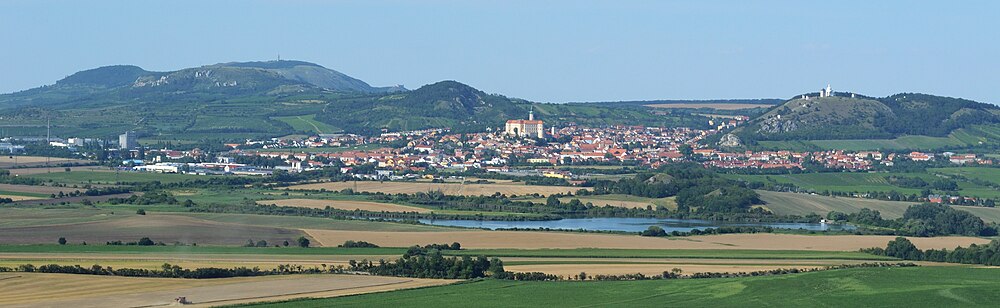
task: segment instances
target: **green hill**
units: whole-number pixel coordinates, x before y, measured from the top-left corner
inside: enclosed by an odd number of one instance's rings
[[[216,64],[167,72],[151,72],[135,66],[109,66],[79,72],[50,85],[0,96],[0,116],[5,136],[45,136],[47,119],[51,119],[53,137],[112,137],[125,131],[136,131],[145,142],[168,141],[234,140],[343,130],[351,133],[376,134],[385,129],[393,131],[433,128],[449,128],[458,132],[480,131],[500,127],[509,119],[525,118],[531,108],[547,125],[573,123],[592,125],[612,124],[703,127],[708,119],[689,115],[659,115],[640,109],[606,107],[590,104],[540,104],[484,92],[456,81],[442,81],[410,91],[400,86],[380,88],[312,63],[297,61],[270,61]]]
[[[1000,107],[963,99],[911,93],[898,94],[882,98],[874,98],[850,94],[819,98],[813,93],[807,98],[794,98],[755,118],[747,125],[731,132],[744,144],[772,148],[800,147],[818,149],[837,149],[844,145],[851,149],[923,149],[956,148],[999,143],[992,135],[993,128],[1000,124]]]

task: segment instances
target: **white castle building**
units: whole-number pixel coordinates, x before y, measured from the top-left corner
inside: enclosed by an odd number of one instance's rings
[[[533,114],[533,110],[529,111],[529,116],[528,120],[507,120],[505,127],[505,133],[508,135],[522,137],[527,137],[544,138],[544,132],[543,121],[534,119]]]

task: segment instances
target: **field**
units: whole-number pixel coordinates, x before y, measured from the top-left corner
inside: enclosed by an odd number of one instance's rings
[[[460,242],[464,247],[473,248],[559,249],[592,248],[636,249],[655,249],[790,250],[853,251],[863,248],[882,247],[895,236],[862,236],[848,235],[820,236],[781,234],[734,234],[665,238],[642,237],[631,235],[585,234],[565,232],[515,231],[461,231],[428,233],[422,232],[381,232],[322,230],[305,230],[305,231],[325,246],[340,244],[348,240],[362,240],[388,247],[403,247],[433,243],[443,243]],[[987,239],[967,237],[911,238],[919,248],[953,248],[957,246],[966,246],[971,243],[989,243]]]
[[[348,189],[364,192],[380,192],[388,194],[404,193],[409,194],[420,192],[440,191],[448,195],[464,195],[468,196],[489,195],[499,193],[509,196],[537,193],[543,195],[547,195],[559,193],[573,193],[581,189],[590,189],[581,187],[549,186],[510,184],[462,184],[419,182],[391,182],[358,181],[354,182],[334,182],[298,185],[287,187],[293,190],[318,190],[337,191]]]
[[[966,147],[984,145],[995,145],[1000,139],[1000,127],[988,125],[977,125],[956,130],[945,137],[940,137],[913,135],[902,136],[891,139],[860,139],[838,140],[807,140],[785,141],[758,141],[759,145],[764,148],[773,149],[808,151],[818,149],[827,150],[863,151],[868,150],[934,150],[946,148]]]
[[[80,190],[80,188],[62,187],[43,186],[27,185],[4,184],[0,184],[0,192],[8,193],[22,193],[40,196],[46,196],[53,194],[57,194],[61,192],[68,193]]]
[[[886,179],[887,176],[918,177],[929,183],[940,178],[936,174],[937,172],[947,176],[947,172],[955,172],[953,168],[935,169],[925,173],[890,173],[880,172],[876,173],[848,172],[790,174],[776,175],[751,175],[723,174],[728,178],[742,181],[759,182],[770,182],[782,184],[792,184],[798,187],[816,192],[828,191],[849,193],[854,192],[862,193],[875,191],[880,192],[887,192],[894,191],[904,194],[920,195],[923,189],[919,188],[908,188],[891,185]],[[968,181],[956,180],[961,195],[982,198],[1000,198],[1000,191],[989,187]],[[986,175],[989,171],[969,171],[969,169],[987,169],[986,168],[962,168],[964,173]]]
[[[552,282],[523,282],[491,280],[437,287],[325,299],[259,304],[251,307],[362,307],[381,306],[404,307],[466,307],[470,303],[488,303],[492,306],[581,307],[648,307],[659,306],[708,307],[784,306],[795,307],[889,307],[909,303],[919,306],[953,307],[962,306],[993,306],[1000,298],[1000,269],[992,269],[961,267],[917,267],[909,268],[848,269],[767,277],[712,279],[687,279],[655,281],[584,282],[574,281]]]
[[[645,106],[653,108],[674,108],[697,109],[705,108],[723,110],[734,110],[760,108],[768,108],[773,107],[772,105],[762,104],[731,103],[677,103],[675,104],[650,104]]]
[[[69,172],[64,172],[42,173],[30,175],[27,177],[37,178],[43,180],[51,180],[55,182],[69,184],[111,184],[135,182],[149,182],[158,181],[162,183],[173,183],[202,178],[207,176],[178,174],[134,172],[110,172],[88,171],[73,171]]]
[[[845,197],[834,197],[795,193],[762,191],[758,191],[763,201],[767,202],[766,208],[779,215],[806,215],[814,213],[824,216],[831,211],[836,211],[846,213],[854,213],[863,208],[867,208],[879,211],[883,218],[892,219],[900,218],[908,207],[916,203],[912,202],[886,201]],[[977,207],[971,206],[951,206],[953,208],[970,212],[988,222],[1000,222],[1000,208]]]
[[[54,166],[62,164],[85,164],[94,163],[91,161],[68,158],[31,156],[22,156],[0,155],[0,168],[28,167],[37,166],[43,166],[47,165]]]
[[[18,176],[28,175],[49,173],[64,172],[66,167],[41,167],[39,168],[21,168],[9,169],[10,174]],[[109,170],[109,168],[104,166],[74,166],[69,168],[73,171],[82,171],[105,172],[113,172],[113,170]]]
[[[315,114],[310,114],[308,115],[298,116],[278,117],[272,118],[274,119],[289,124],[295,131],[312,132],[319,134],[327,134],[341,132],[342,130],[325,123],[315,120]]]
[[[676,202],[673,197],[659,198],[649,198],[618,194],[610,194],[608,195],[602,195],[571,197],[566,197],[560,198],[560,202],[569,202],[573,199],[578,199],[584,203],[591,203],[597,206],[602,206],[606,205],[629,208],[645,208],[648,206],[658,207],[656,206],[663,206],[669,209],[676,209]],[[546,198],[534,198],[528,200],[537,203],[546,203]]]
[[[316,199],[283,199],[281,200],[261,200],[256,202],[259,204],[272,204],[280,206],[302,207],[322,209],[328,207],[344,210],[360,210],[378,212],[407,212],[430,213],[430,209],[385,203],[361,201],[322,200]]]
[[[184,296],[196,306],[231,304],[268,300],[277,300],[300,297],[327,297],[447,284],[454,281],[354,275],[299,275],[195,280],[188,279],[116,277],[62,274],[18,273],[0,274],[0,306],[9,307],[69,306],[82,307],[168,306],[178,296]]]
[[[62,223],[4,227],[0,228],[0,244],[16,244],[51,243],[60,237],[65,237],[73,243],[87,242],[93,244],[119,240],[127,242],[136,241],[142,237],[149,237],[155,241],[169,243],[173,242],[224,245],[241,245],[251,238],[255,240],[265,240],[270,243],[293,242],[304,233],[296,229],[257,226],[218,222],[182,216],[151,213],[147,215],[118,214],[113,213],[94,213],[99,217],[78,217],[82,222],[63,221]]]

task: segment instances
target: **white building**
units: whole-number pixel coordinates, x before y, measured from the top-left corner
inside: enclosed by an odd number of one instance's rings
[[[819,93],[819,97],[829,97],[833,96],[833,92],[831,87],[828,83],[828,85],[825,89],[821,89]]]
[[[505,134],[520,137],[527,137],[544,138],[544,132],[543,121],[539,120],[534,120],[533,114],[533,110],[529,112],[529,120],[507,120],[505,127]]]

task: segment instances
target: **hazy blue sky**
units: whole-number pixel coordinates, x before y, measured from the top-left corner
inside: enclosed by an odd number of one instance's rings
[[[112,64],[134,64],[149,70],[171,70],[220,62],[274,59],[279,52],[282,58],[315,62],[379,86],[401,84],[411,88],[446,79],[457,80],[492,93],[546,102],[623,100],[788,97],[832,84],[835,89],[880,96],[901,92],[919,92],[960,97],[996,103],[1000,101],[1000,1],[594,1],[196,1],[38,1],[0,0],[0,92],[5,93],[48,84],[77,71]]]

